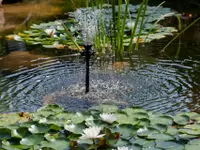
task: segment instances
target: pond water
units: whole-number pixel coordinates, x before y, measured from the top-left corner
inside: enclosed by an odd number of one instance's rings
[[[23,43],[17,43],[14,41],[6,41],[1,38],[0,50],[2,55],[0,58],[0,112],[23,111],[33,111],[45,104],[56,103],[71,111],[84,110],[91,106],[103,103],[117,104],[121,107],[133,105],[142,107],[148,110],[157,111],[170,114],[182,111],[193,111],[200,112],[200,80],[199,76],[200,70],[200,53],[199,49],[200,43],[200,23],[198,22],[167,48],[164,53],[160,53],[163,47],[169,42],[172,37],[168,37],[164,39],[155,41],[141,46],[139,51],[135,51],[131,63],[129,59],[125,57],[124,62],[114,62],[108,58],[104,58],[104,60],[91,59],[92,64],[90,73],[91,85],[89,94],[85,94],[85,63],[84,59],[77,54],[72,54],[66,50],[45,49],[40,47],[35,47],[28,46]],[[16,29],[18,25],[29,15],[25,14],[14,20],[10,19],[6,19],[5,26],[0,30],[8,32],[8,28],[12,26]],[[24,5],[31,5],[26,3],[3,6],[5,18],[9,18],[14,11],[9,7],[23,8],[25,9]],[[41,12],[37,19],[43,17],[40,19],[52,19],[52,15],[56,18],[62,14],[60,9],[54,9],[51,14],[45,14]],[[181,18],[185,25],[191,23],[193,17],[190,17],[189,12]],[[50,4],[54,6],[56,5],[49,3],[36,5],[42,7],[41,11]],[[163,23],[164,24],[176,24],[175,18]],[[199,14],[191,12],[194,16]],[[2,37],[5,34],[2,31]],[[34,16],[37,11],[33,12]],[[27,7],[27,14],[29,12]]]

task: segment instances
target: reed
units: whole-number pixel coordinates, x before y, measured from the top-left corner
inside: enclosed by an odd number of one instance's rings
[[[127,51],[130,56],[132,53],[133,43],[132,42],[134,38],[137,26],[139,22],[139,20],[141,16],[142,11],[145,4],[146,0],[143,0],[141,4],[140,5],[136,19],[134,27],[131,31],[131,36],[129,44]]]
[[[167,44],[161,51],[161,52],[165,52],[165,49],[175,40],[179,37],[180,37],[181,33],[182,34],[191,27],[197,22],[200,20],[200,17],[195,20],[185,28],[179,33],[168,43]]]

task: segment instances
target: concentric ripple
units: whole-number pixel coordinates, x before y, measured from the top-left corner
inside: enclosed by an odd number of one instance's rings
[[[0,77],[0,112],[23,111],[33,111],[45,104],[56,103],[71,111],[84,110],[91,106],[104,103],[115,104],[123,107],[129,105],[140,106],[153,111],[158,111],[164,113],[172,113],[182,111],[188,111],[192,110],[199,111],[199,103],[193,105],[193,101],[199,97],[199,90],[194,88],[199,86],[198,80],[195,83],[193,72],[200,66],[200,62],[196,61],[194,66],[189,65],[191,60],[170,60],[158,59],[153,63],[144,62],[142,63],[136,55],[134,59],[135,64],[134,68],[125,65],[119,72],[111,63],[99,68],[95,63],[91,68],[90,81],[90,92],[85,95],[85,65],[82,59],[71,59],[70,61],[64,58],[63,59],[59,58],[49,59],[43,62],[39,61],[32,61],[32,69],[23,69],[9,75]]]

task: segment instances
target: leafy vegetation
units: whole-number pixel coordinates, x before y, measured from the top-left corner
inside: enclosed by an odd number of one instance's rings
[[[84,8],[80,8],[74,12],[70,12],[69,15],[70,16],[67,20],[61,21],[59,20],[52,22],[38,24],[34,24],[30,26],[30,30],[24,31],[21,33],[16,34],[7,36],[8,39],[14,39],[20,41],[25,41],[26,44],[35,45],[39,44],[46,48],[55,48],[62,49],[67,47],[79,50],[83,49],[77,46],[78,45],[84,45],[81,30],[78,22],[75,17],[78,11],[86,15],[88,12],[93,13],[94,10],[99,10],[99,22],[97,35],[94,42],[94,46],[97,51],[100,50],[99,52],[104,52],[108,49],[111,50],[115,49],[121,53],[123,53],[124,46],[131,47],[133,43],[141,43],[150,42],[153,40],[163,38],[177,31],[174,27],[165,27],[159,24],[159,21],[175,14],[175,12],[172,12],[170,8],[165,8],[161,6],[157,7],[147,6],[146,1],[140,5],[130,5],[127,0],[125,4],[115,5],[115,2],[111,5],[106,5],[103,3],[94,4],[90,7]],[[62,21],[64,23],[63,27]],[[77,45],[75,47],[75,42]],[[110,49],[107,47],[112,47]]]
[[[32,113],[20,113],[0,114],[0,149],[13,150],[22,150],[20,149],[28,150],[35,149],[33,150],[41,149],[45,150],[49,149],[54,150],[65,150],[69,149],[86,150],[92,149],[99,150],[123,149],[150,150],[198,150],[200,146],[200,139],[199,141],[200,133],[200,115],[193,112],[180,113],[174,116],[166,115],[147,111],[141,108],[131,107],[123,109],[118,109],[118,107],[113,105],[101,105],[92,107],[86,112],[77,112],[75,113],[67,112],[57,105],[47,105]]]

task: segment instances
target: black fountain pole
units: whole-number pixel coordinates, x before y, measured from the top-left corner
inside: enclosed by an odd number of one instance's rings
[[[92,45],[84,45],[84,49],[85,48],[83,52],[80,54],[83,56],[85,56],[86,64],[86,74],[85,78],[86,76],[85,81],[85,93],[88,93],[89,91],[89,77],[90,73],[89,68],[90,68],[90,64],[89,61],[90,63],[90,58],[93,53],[92,53],[91,49]]]

